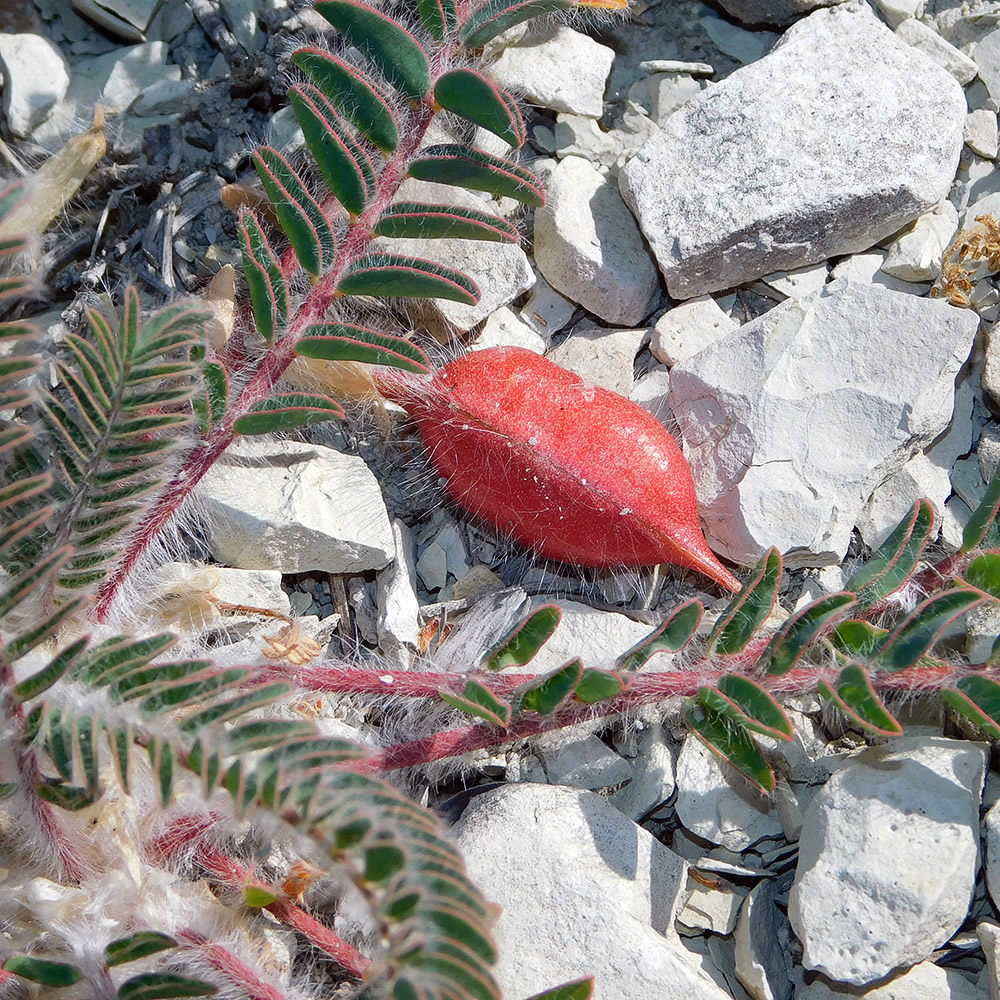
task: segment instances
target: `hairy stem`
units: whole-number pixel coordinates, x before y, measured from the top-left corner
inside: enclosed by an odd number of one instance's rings
[[[290,1000],[286,995],[273,986],[263,981],[252,968],[222,945],[192,929],[181,929],[176,936],[188,949],[194,951],[214,970],[240,991],[239,995],[247,1000]]]

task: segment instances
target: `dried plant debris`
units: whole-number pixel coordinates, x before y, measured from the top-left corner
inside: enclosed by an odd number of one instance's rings
[[[1000,271],[1000,225],[992,214],[982,214],[975,217],[975,225],[959,231],[944,252],[941,275],[931,292],[932,297],[944,297],[954,305],[979,311],[995,302],[996,297],[995,290],[981,279]]]

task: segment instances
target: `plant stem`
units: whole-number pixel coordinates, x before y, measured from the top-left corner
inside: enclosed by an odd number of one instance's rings
[[[263,981],[251,967],[223,946],[195,930],[186,928],[178,931],[176,936],[188,949],[193,950],[217,972],[223,976],[240,991],[239,995],[247,1000],[290,1000],[287,996],[276,988]]]

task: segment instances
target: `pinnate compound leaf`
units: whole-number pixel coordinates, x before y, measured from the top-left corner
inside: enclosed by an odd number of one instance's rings
[[[443,74],[437,81],[434,88],[434,98],[440,106],[484,128],[500,137],[511,147],[519,147],[524,143],[526,136],[524,123],[510,95],[503,94],[499,88],[483,75],[469,68],[459,68]]]
[[[295,346],[295,353],[300,356],[331,361],[351,361],[388,366],[415,373],[425,373],[429,371],[429,363],[423,351],[408,340],[367,328],[344,323],[328,323],[310,326]]]
[[[977,509],[973,512],[963,531],[963,539],[962,552],[968,552],[982,545],[991,548],[1000,546],[1000,532],[995,522],[997,512],[1000,507],[1000,466],[998,466]]]
[[[720,679],[716,689],[725,698],[740,712],[746,725],[755,731],[773,738],[788,741],[792,739],[793,733],[792,726],[784,711],[767,691],[754,681],[741,675],[731,674]]]
[[[84,978],[83,973],[70,964],[52,961],[22,955],[9,958],[3,966],[6,971],[33,982],[52,988],[60,988],[72,986]]]
[[[124,938],[113,941],[107,945],[105,952],[105,964],[110,967],[125,964],[177,946],[177,941],[168,935],[154,931],[141,931]]]
[[[934,509],[927,500],[919,499],[867,562],[845,585],[845,590],[858,594],[859,603],[863,606],[869,606],[894,592],[905,583],[915,569],[934,524]]]
[[[457,186],[512,198],[525,204],[537,207],[544,205],[544,194],[542,182],[529,171],[508,160],[478,150],[450,144],[427,147],[410,165],[409,174],[418,179]]]
[[[552,672],[518,689],[516,702],[520,711],[534,711],[547,716],[555,711],[575,690],[583,675],[583,662],[577,658]]]
[[[284,332],[288,314],[288,289],[279,262],[253,212],[245,212],[240,215],[239,232],[245,273],[257,330],[269,345]]]
[[[969,565],[964,574],[964,580],[973,587],[984,592],[995,598],[1000,599],[1000,552],[993,551],[977,556]]]
[[[942,690],[941,696],[952,708],[970,719],[994,739],[1000,739],[1000,685],[994,679],[974,674],[959,680],[954,688]]]
[[[498,242],[517,242],[519,238],[518,230],[511,223],[487,212],[455,206],[406,202],[392,205],[381,217],[374,228],[374,234],[391,238],[459,238]]]
[[[530,662],[549,638],[553,635],[561,620],[562,612],[557,605],[543,605],[518,624],[486,653],[485,659],[489,670],[499,670],[513,665],[522,666]]]
[[[821,696],[832,703],[863,728],[882,736],[900,735],[904,730],[875,693],[866,671],[857,664],[850,664],[840,671],[835,690],[826,680],[821,680],[818,687]]]
[[[775,782],[773,773],[761,751],[750,735],[746,727],[738,717],[715,709],[704,700],[700,690],[699,695],[689,701],[684,710],[685,721],[693,733],[715,754],[735,767],[754,784],[765,792],[773,791]]]
[[[659,628],[617,658],[617,668],[624,671],[639,670],[655,653],[663,651],[671,653],[679,651],[690,641],[700,624],[704,611],[703,605],[698,600],[689,600],[676,609]]]
[[[316,0],[315,10],[341,32],[350,44],[367,56],[389,82],[406,97],[419,101],[430,89],[430,69],[426,55],[413,36],[400,25],[380,12],[358,0]]]
[[[179,1000],[183,998],[209,996],[218,992],[218,987],[201,980],[168,973],[148,973],[132,977],[122,984],[118,992],[118,1000]]]
[[[471,15],[465,23],[460,34],[461,41],[467,47],[473,49],[482,47],[485,43],[513,26],[540,15],[569,10],[572,6],[571,0],[489,0]]]
[[[88,645],[89,637],[82,637],[55,656],[47,666],[16,685],[13,691],[14,700],[22,703],[42,693],[54,684],[73,666],[80,655]],[[82,601],[72,602],[77,609]],[[11,655],[12,660],[17,658]]]
[[[773,676],[783,675],[795,666],[803,654],[824,628],[856,603],[856,597],[853,593],[844,592],[825,596],[811,603],[788,619],[773,637],[758,664]]]
[[[306,425],[332,419],[342,419],[345,413],[340,404],[326,396],[304,393],[292,393],[273,396],[256,404],[248,413],[238,418],[234,423],[234,432],[243,435],[254,435],[270,433],[276,430]]]
[[[276,150],[263,145],[254,152],[253,161],[280,223],[302,267],[316,279],[333,262],[336,246],[335,237],[321,208],[296,172]]]
[[[371,143],[386,154],[396,150],[399,140],[397,122],[388,101],[376,85],[352,66],[334,56],[314,48],[307,47],[294,52],[291,59],[316,85],[333,107],[337,108]]]
[[[291,87],[289,98],[307,144],[331,192],[352,216],[360,215],[374,190],[375,177],[370,161],[352,137],[332,106],[317,88],[307,87]]]
[[[595,668],[586,668],[573,694],[577,700],[588,704],[606,700],[620,695],[625,689],[628,681],[617,672],[600,670]]]
[[[594,985],[594,977],[588,977],[572,981],[534,995],[527,1000],[589,1000],[592,994]]]
[[[95,793],[88,788],[66,784],[50,784],[42,782],[36,785],[36,792],[40,798],[49,803],[67,811],[78,811],[93,805],[96,800]]]
[[[469,305],[477,304],[480,296],[477,284],[465,274],[432,261],[389,254],[371,254],[350,266],[338,285],[338,292],[347,295],[357,295],[447,299]]]
[[[457,22],[456,0],[415,0],[419,16],[424,26],[435,40],[439,42],[443,41],[446,35],[455,29]]]
[[[881,670],[898,671],[912,666],[930,650],[940,635],[954,619],[986,600],[982,594],[962,588],[955,588],[941,593],[925,601],[895,630],[887,637],[876,654],[876,663]]]
[[[717,654],[730,655],[742,652],[772,612],[781,576],[782,566],[780,552],[773,546],[762,558],[755,568],[750,579],[722,614],[710,637],[710,646]]]
[[[505,728],[509,725],[511,714],[511,707],[497,698],[489,689],[475,681],[468,680],[463,695],[457,695],[450,692],[438,692],[441,699],[451,706]]]

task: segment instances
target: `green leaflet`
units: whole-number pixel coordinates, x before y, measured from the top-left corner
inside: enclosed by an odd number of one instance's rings
[[[584,703],[594,703],[616,697],[624,691],[627,685],[627,679],[617,672],[600,670],[595,668],[586,668],[583,672],[582,676],[573,693],[574,698]]]
[[[482,718],[498,726],[506,727],[510,724],[511,706],[495,697],[489,689],[475,681],[469,679],[462,695],[458,695],[443,691],[439,692],[440,698],[448,704],[477,717]]]
[[[976,557],[965,571],[964,578],[972,586],[986,593],[995,598],[1000,599],[1000,552],[989,552]]]
[[[258,403],[246,414],[234,421],[234,432],[241,435],[257,435],[332,419],[342,419],[345,411],[337,401],[321,395],[304,393],[292,393],[273,396]]]
[[[475,49],[480,47],[509,28],[524,21],[540,15],[569,10],[572,6],[570,0],[498,0],[489,0],[485,4],[473,13],[465,23],[460,34],[460,39],[466,47]]]
[[[774,789],[775,782],[774,775],[765,758],[740,719],[728,713],[718,711],[703,699],[700,691],[699,695],[689,701],[684,710],[685,721],[691,730],[712,752],[735,767],[760,789],[769,792]]]
[[[374,228],[374,234],[392,238],[461,238],[500,242],[518,242],[519,234],[515,226],[503,219],[488,212],[455,206],[404,202],[394,204],[384,212]]]
[[[780,676],[793,668],[816,637],[834,620],[856,604],[856,597],[853,593],[843,592],[823,597],[811,603],[784,622],[772,639],[759,662],[760,667],[767,670],[772,676]]]
[[[730,655],[741,652],[747,645],[770,615],[774,605],[782,571],[781,557],[777,548],[772,547],[762,558],[755,568],[752,577],[719,618],[709,640],[710,648],[719,654]]]
[[[406,97],[416,100],[425,96],[430,89],[430,70],[426,55],[411,34],[397,23],[373,8],[356,0],[317,0],[314,9],[341,32],[349,42],[367,56],[389,82]]]
[[[293,53],[292,60],[312,81],[334,107],[380,150],[388,154],[395,150],[399,141],[398,129],[394,115],[387,100],[375,84],[357,70],[336,57],[308,46]]]
[[[757,683],[749,678],[736,674],[732,674],[721,678],[715,690],[729,703],[724,707],[714,702],[714,707],[721,711],[729,711],[734,709],[750,729],[773,738],[788,741],[792,739],[793,733],[791,723],[783,710],[769,693]]]
[[[687,644],[696,632],[704,612],[704,606],[697,600],[691,600],[683,604],[672,612],[663,624],[647,637],[618,657],[617,662],[618,669],[625,671],[639,670],[657,652],[677,652]]]
[[[941,593],[922,603],[907,620],[888,636],[876,655],[876,664],[881,670],[899,671],[912,666],[929,651],[945,628],[957,617],[983,602],[986,598],[980,593],[961,588],[955,588]]]
[[[832,630],[830,639],[835,649],[847,656],[866,659],[874,654],[884,640],[888,630],[859,619],[851,619],[841,623]]]
[[[547,716],[555,711],[561,704],[573,694],[583,675],[583,662],[577,657],[563,666],[517,690],[516,701],[519,711],[534,711]]]
[[[511,147],[520,147],[526,139],[525,124],[511,96],[504,93],[483,75],[469,68],[459,68],[446,73],[439,78],[435,85],[434,98],[440,106],[484,128],[500,137]]]
[[[313,87],[291,87],[289,97],[307,144],[331,192],[353,217],[359,215],[374,192],[376,183],[374,171],[368,157],[353,138],[333,107],[319,90]]]
[[[858,594],[859,602],[864,608],[896,591],[912,574],[921,555],[934,523],[933,508],[927,500],[917,500],[907,514],[868,561],[846,584],[845,590]]]
[[[410,163],[409,174],[418,179],[457,186],[512,198],[525,204],[538,207],[544,204],[544,193],[542,183],[534,174],[510,161],[478,150],[450,144],[443,144],[429,147]]]
[[[544,644],[553,635],[561,620],[562,611],[557,605],[543,605],[518,624],[485,654],[484,660],[490,670],[499,670],[513,665],[522,666],[530,662]]]
[[[240,214],[239,231],[245,273],[257,329],[268,345],[284,332],[288,314],[288,289],[280,264],[254,214],[248,211]]]
[[[862,727],[879,735],[890,736],[900,735],[903,730],[875,693],[867,673],[858,664],[850,664],[840,671],[835,690],[825,679],[819,682],[819,693]]]
[[[988,486],[985,494],[980,504],[971,516],[964,529],[962,552],[968,552],[985,543],[987,547],[996,547],[998,533],[995,519],[1000,503],[1000,466],[998,466]]]
[[[206,982],[188,977],[165,973],[148,973],[135,976],[123,983],[118,991],[118,1000],[177,1000],[185,998],[213,995],[219,991],[215,986]]]
[[[474,306],[479,300],[479,288],[473,280],[460,272],[435,262],[397,255],[373,253],[350,266],[338,285],[338,292],[348,295],[359,295],[447,299]]]
[[[429,363],[423,351],[408,340],[362,327],[344,323],[327,323],[310,326],[295,346],[295,353],[300,356],[330,361],[350,361],[389,366],[414,373],[425,373],[429,371]]]
[[[594,977],[586,977],[553,988],[534,995],[527,1000],[589,1000],[593,991]]]
[[[954,689],[944,689],[941,693],[944,700],[954,709],[969,718],[988,733],[993,739],[1000,739],[1000,684],[991,678],[973,674],[958,681]]]
[[[416,0],[417,9],[422,23],[435,40],[439,42],[443,41],[446,35],[455,29],[457,21],[456,5],[455,0]]]
[[[84,978],[83,974],[72,965],[25,956],[13,956],[4,963],[4,969],[25,979],[53,988],[67,987],[79,982]]]
[[[124,938],[113,941],[107,945],[105,952],[105,964],[109,967],[125,964],[177,946],[176,940],[165,934],[153,931],[141,931]]]
[[[323,212],[300,178],[287,162],[276,150],[263,146],[254,151],[253,161],[281,225],[302,267],[316,279],[332,263],[336,248],[335,237]]]

